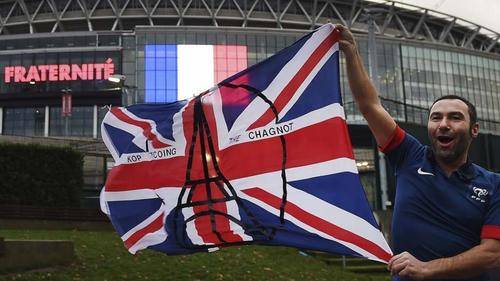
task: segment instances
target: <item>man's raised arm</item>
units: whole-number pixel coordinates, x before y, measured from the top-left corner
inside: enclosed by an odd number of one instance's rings
[[[384,147],[387,143],[394,132],[395,132],[396,124],[394,120],[382,106],[377,91],[364,68],[362,60],[357,49],[357,45],[351,32],[345,26],[337,25],[341,35],[339,42],[340,48],[343,52],[345,56],[347,73],[350,88],[360,111],[366,120],[376,140],[379,147]]]

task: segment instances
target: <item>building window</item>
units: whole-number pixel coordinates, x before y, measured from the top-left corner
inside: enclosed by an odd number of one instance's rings
[[[73,107],[72,111],[72,115],[67,117],[63,117],[61,111],[61,107],[50,107],[49,136],[65,136],[88,137],[93,137],[93,106],[87,106],[85,107]]]
[[[354,151],[356,161],[356,165],[358,170],[361,183],[365,191],[366,196],[370,204],[373,209],[379,209],[381,204],[380,199],[378,195],[377,188],[377,184],[376,180],[377,176],[375,167],[375,163],[374,150],[371,148],[355,148]]]
[[[45,111],[43,107],[36,107],[34,108],[4,108],[3,131],[3,135],[35,136],[44,136],[44,131]]]

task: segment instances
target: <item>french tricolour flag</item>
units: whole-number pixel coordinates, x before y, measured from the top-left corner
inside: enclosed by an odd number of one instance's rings
[[[247,46],[237,45],[145,45],[145,81],[146,91],[145,102],[152,103],[173,102],[179,100],[190,98],[210,88],[219,82],[232,75],[242,70],[247,68]]]

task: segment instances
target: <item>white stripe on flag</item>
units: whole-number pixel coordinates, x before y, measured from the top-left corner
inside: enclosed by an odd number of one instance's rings
[[[331,218],[336,218],[335,222],[330,222],[340,227],[373,242],[386,251],[390,253],[391,251],[380,231],[369,223],[363,219],[338,207],[300,190],[288,185],[287,189],[288,193],[288,200],[306,211],[327,221]],[[291,182],[303,179],[344,172],[358,173],[354,159],[344,158],[337,159],[297,168],[287,169],[287,180]],[[279,171],[230,181],[241,197],[255,202],[256,199],[252,199],[240,191],[249,188],[259,187],[259,182],[266,191],[280,198],[282,193],[282,186],[281,171]],[[349,246],[352,249],[366,256],[363,250],[353,248]],[[275,209],[269,206],[270,207],[265,209],[275,214]],[[288,216],[287,219],[294,220]],[[369,258],[373,259],[371,253]],[[266,203],[259,203],[261,206]]]
[[[372,242],[389,253],[392,253],[381,232],[369,223],[361,218],[357,216],[309,194],[303,191],[287,185],[287,201],[298,206],[305,211],[330,223]],[[322,237],[339,243],[369,259],[384,262],[373,254],[363,249],[357,245],[338,239],[311,226],[297,218],[285,212],[285,219],[310,232],[315,233]],[[255,203],[269,212],[279,216],[280,210],[275,208],[256,198],[241,193],[240,197]],[[282,192],[282,184],[281,179],[274,184],[267,183],[265,187],[265,191],[270,193],[277,197],[281,198]],[[334,217],[334,221],[330,220]]]
[[[210,88],[214,85],[214,51],[212,45],[178,45],[177,49],[178,91],[177,99],[179,100],[188,99]]]
[[[165,188],[151,189],[138,189],[126,191],[118,191],[112,192],[106,191],[102,194],[104,200],[108,202],[119,201],[130,201],[150,199],[160,198],[166,202],[167,206],[170,201],[175,205],[177,204],[177,199],[180,193],[182,187],[163,187]]]
[[[219,144],[220,150],[232,145],[237,145],[248,142],[255,141],[260,141],[264,139],[271,138],[281,135],[285,135],[327,120],[335,118],[341,118],[345,120],[345,117],[343,107],[338,103],[334,103],[300,116],[294,119],[289,120],[285,122],[275,124],[274,120],[269,124],[263,127],[261,127],[248,131],[237,131],[231,130],[229,135],[226,136],[219,134]],[[255,135],[255,133],[266,130],[269,131],[269,129],[279,133],[252,139],[250,137]],[[282,128],[285,126],[290,129],[281,133],[276,128]],[[238,142],[230,141],[234,139],[238,139]],[[224,122],[217,122],[217,124],[222,123],[226,123]],[[214,106],[214,113],[215,111],[215,104]]]
[[[167,236],[166,232],[161,230],[165,227],[163,226],[158,230],[153,233],[149,233],[152,235],[146,235],[140,239],[133,245],[127,250],[131,253],[134,254],[139,250],[147,248],[148,246],[155,245],[161,243],[166,240]],[[148,226],[152,223],[159,217],[165,214],[165,205],[162,204],[159,210],[158,210],[146,219],[131,229],[121,236],[121,238],[124,242],[137,232]],[[166,214],[163,218],[164,223]]]
[[[109,111],[108,111],[105,116],[102,124],[101,125],[101,134],[103,141],[110,152],[115,162],[116,162],[120,159],[119,154],[119,152],[115,146],[111,138],[108,134],[106,127],[103,125],[107,123],[108,118],[112,117],[117,118]]]
[[[273,103],[276,99],[314,52],[329,35],[333,32],[334,28],[332,25],[325,25],[312,34],[299,51],[295,55],[280,71],[266,89],[261,92]],[[269,105],[264,100],[255,98],[248,106],[237,118],[231,130],[240,131],[245,130],[269,109]],[[327,57],[331,56],[333,47],[322,57]]]
[[[157,125],[155,121],[147,119],[144,119],[137,116],[132,113],[126,108],[119,108],[122,112],[130,118],[137,121],[144,122],[148,123],[150,125],[151,129],[151,133],[154,134],[159,141],[165,144],[174,145],[175,143],[171,140],[164,138],[157,130]],[[130,124],[130,126],[136,126],[131,124]],[[139,128],[142,130],[142,128],[138,127]],[[144,135],[144,133],[141,134]]]
[[[147,248],[147,247],[159,244],[163,242],[167,239],[168,235],[166,232],[164,227],[163,227],[158,230],[154,232],[150,233],[147,234],[138,241],[132,246],[128,249],[130,253],[134,254],[138,251]]]
[[[143,129],[139,127],[123,121],[118,118],[110,111],[106,116],[104,121],[102,121],[106,124],[126,132],[133,135],[135,137],[131,140],[136,146],[144,150],[146,150],[146,144],[147,138],[143,135],[144,130]],[[119,159],[115,159],[116,162]]]
[[[338,158],[336,159],[300,167],[290,168],[286,169],[287,181],[295,181],[328,175],[346,172],[357,174],[358,172],[355,160],[348,158]],[[256,182],[265,182],[268,180],[272,180],[279,177],[281,183],[281,171],[276,171],[258,175],[232,180],[229,182],[236,187],[247,188],[254,187]]]
[[[339,50],[339,44],[335,43],[326,53],[316,65],[294,94],[290,100],[281,111],[279,114],[279,119],[283,118],[286,114],[292,107],[300,97],[309,85],[333,54]],[[332,87],[332,95],[334,95],[335,87]],[[274,123],[274,120],[271,122]],[[337,94],[340,95],[340,93]]]
[[[238,224],[233,221],[228,219],[229,221],[230,229],[234,234],[239,236],[241,237],[243,241],[252,241],[253,239],[252,237],[247,235],[244,233],[244,229]],[[227,213],[227,214],[233,217],[239,221],[241,221],[241,218],[239,213],[239,209],[236,200],[226,201]]]
[[[204,242],[203,238],[199,235],[197,228],[196,230],[195,220],[197,219],[193,219],[186,223],[186,233],[191,241],[194,245],[211,245],[214,243]],[[192,207],[184,207],[186,208],[182,208],[182,212],[185,221],[189,218],[195,215]]]

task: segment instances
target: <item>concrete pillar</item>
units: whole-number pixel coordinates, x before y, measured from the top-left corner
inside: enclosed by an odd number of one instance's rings
[[[369,71],[370,77],[377,91],[381,88],[379,86],[378,75],[377,47],[375,31],[375,13],[370,13],[368,19],[368,49]],[[378,150],[378,163],[381,195],[381,204],[382,210],[386,210],[387,208],[386,204],[388,200],[388,187],[386,162],[385,155]]]
[[[3,109],[4,108],[0,107],[0,135],[3,134]]]
[[[97,139],[98,135],[98,116],[98,107],[99,106],[95,105],[93,107],[93,138],[96,139]]]
[[[45,111],[44,128],[44,137],[48,137],[49,135],[49,125],[50,115],[49,117],[50,111],[49,106],[45,106]]]
[[[388,201],[388,188],[387,171],[385,155],[381,152],[379,150],[378,154],[379,168],[380,185],[381,195],[380,193],[381,199],[381,204],[382,210],[386,210],[387,209],[387,205],[386,204]]]

